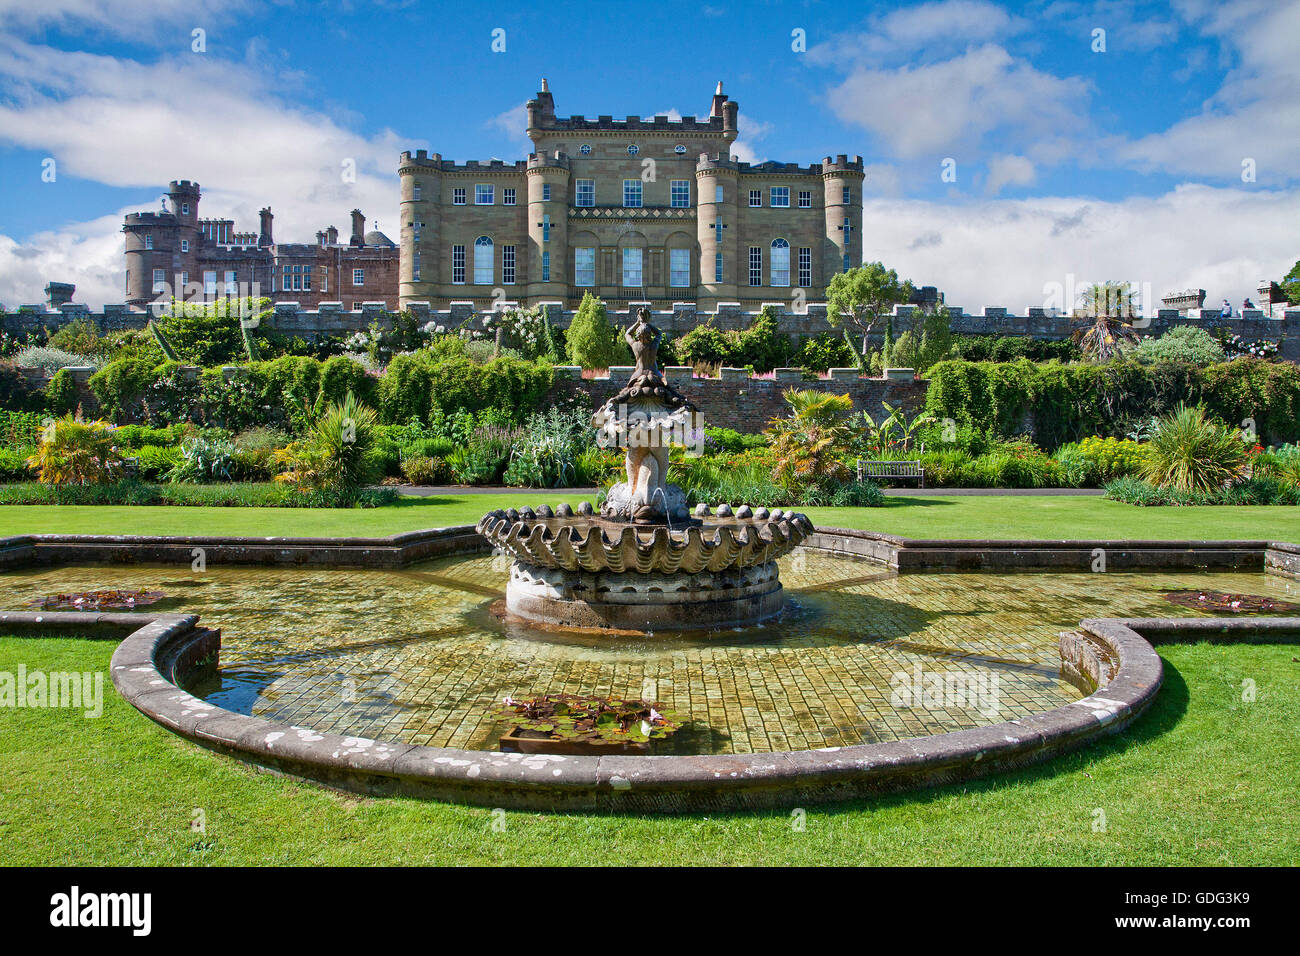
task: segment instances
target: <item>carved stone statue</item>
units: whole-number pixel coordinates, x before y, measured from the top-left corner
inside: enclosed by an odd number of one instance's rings
[[[649,311],[641,308],[634,324],[623,333],[637,363],[627,385],[601,407],[592,419],[602,444],[626,448],[625,465],[627,480],[614,486],[601,509],[605,516],[645,523],[661,523],[687,519],[688,515],[684,493],[677,486],[666,484],[669,450],[672,443],[685,444],[703,428],[697,407],[666,383],[656,361],[663,333],[651,324]]]

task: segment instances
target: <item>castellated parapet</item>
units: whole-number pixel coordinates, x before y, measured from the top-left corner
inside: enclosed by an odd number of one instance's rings
[[[558,117],[546,81],[527,105],[526,131],[535,148],[525,161],[454,164],[424,150],[402,152],[402,303],[427,301],[440,308],[464,299],[483,307],[506,300],[529,306],[554,299],[573,309],[587,291],[620,308],[639,300],[666,310],[674,301],[691,301],[703,310],[734,300],[749,308],[797,294],[800,301],[822,299],[831,276],[861,261],[860,215],[863,168],[860,156],[803,164],[779,162],[743,163],[730,152],[738,134],[738,107],[717,84],[707,117]]]

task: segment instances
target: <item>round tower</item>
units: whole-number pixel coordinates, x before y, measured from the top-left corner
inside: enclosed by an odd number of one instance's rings
[[[129,307],[143,309],[156,297],[153,291],[153,271],[160,268],[169,287],[174,281],[172,273],[172,249],[180,249],[175,218],[170,213],[148,212],[129,213],[124,219],[126,280],[125,301]]]
[[[842,153],[833,160],[827,156],[822,163],[822,171],[826,237],[822,279],[814,284],[826,286],[832,276],[862,265],[862,185],[864,178],[862,157],[858,156],[851,161]]]
[[[711,158],[706,154],[701,154],[696,169],[697,205],[697,236],[700,253],[700,284],[697,290],[697,305],[700,310],[714,309],[719,301],[737,301],[740,264],[737,257],[738,230],[738,164],[724,157]],[[718,258],[721,254],[721,281],[718,280]]]
[[[399,294],[402,308],[412,301],[433,303],[437,297],[438,271],[442,262],[439,241],[440,218],[438,205],[441,194],[442,183],[440,154],[429,155],[426,150],[417,150],[413,156],[409,151],[402,153],[399,167],[400,187],[400,235]]]
[[[570,173],[568,156],[558,151],[552,156],[530,155],[527,168],[528,214],[528,266],[525,303],[530,306],[544,300],[566,301],[570,266],[568,258],[567,223],[569,203]]]

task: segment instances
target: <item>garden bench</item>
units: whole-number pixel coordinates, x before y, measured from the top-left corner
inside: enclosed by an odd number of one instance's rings
[[[857,460],[857,475],[859,481],[869,478],[886,478],[890,479],[909,478],[915,478],[919,480],[919,487],[924,489],[924,469],[920,460]]]

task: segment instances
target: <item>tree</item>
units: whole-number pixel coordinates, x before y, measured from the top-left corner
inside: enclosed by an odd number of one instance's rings
[[[588,292],[584,296],[567,333],[566,348],[570,363],[585,368],[607,368],[613,365],[630,362],[630,352],[617,331],[608,320],[605,303]]]
[[[1080,301],[1093,320],[1092,324],[1075,330],[1070,339],[1079,346],[1085,357],[1098,362],[1110,361],[1121,354],[1125,344],[1136,344],[1139,338],[1132,325],[1124,320],[1138,315],[1138,299],[1136,291],[1126,282],[1107,281],[1089,286],[1080,293]]]
[[[1295,305],[1300,304],[1300,261],[1297,261],[1290,271],[1279,283],[1288,304]]]
[[[915,292],[910,281],[899,279],[895,270],[886,269],[882,262],[874,262],[834,275],[827,289],[828,321],[833,327],[845,326],[861,336],[861,355],[867,355],[868,335],[882,318],[892,314],[894,305],[907,303]]]

